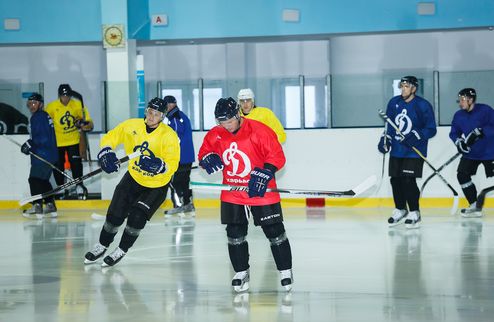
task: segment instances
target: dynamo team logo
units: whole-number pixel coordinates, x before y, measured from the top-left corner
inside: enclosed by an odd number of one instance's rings
[[[60,124],[64,125],[64,130],[68,130],[75,127],[75,117],[73,116],[67,111],[60,119]]]
[[[133,152],[135,152],[139,151],[141,154],[142,155],[148,156],[152,158],[155,158],[155,154],[149,149],[149,143],[146,141],[144,141],[141,145],[137,145],[133,148]],[[140,158],[133,162],[137,166],[139,166],[139,162]]]
[[[227,175],[231,176],[246,177],[251,172],[252,168],[250,160],[246,154],[242,151],[238,149],[238,146],[236,142],[231,142],[230,147],[223,152],[222,158],[225,164],[228,165],[232,164],[232,171],[227,171]]]
[[[397,126],[403,135],[409,134],[413,127],[412,121],[411,120],[407,114],[407,110],[403,109],[400,114],[398,114],[395,118],[394,122]],[[401,139],[401,136],[396,135],[395,137],[397,140]]]

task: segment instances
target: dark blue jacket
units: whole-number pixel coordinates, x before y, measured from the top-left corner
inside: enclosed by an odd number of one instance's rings
[[[177,134],[180,140],[180,164],[189,164],[195,162],[195,155],[192,136],[192,131],[190,119],[177,107],[167,113],[168,124]]]
[[[53,122],[49,115],[44,110],[38,110],[37,112],[33,113],[30,119],[30,126],[32,145],[31,151],[35,154],[43,158],[52,163],[56,163],[58,160],[58,152]],[[37,165],[44,164],[42,161],[31,155],[31,165]]]
[[[454,143],[460,136],[466,138],[471,131],[476,128],[482,128],[484,136],[472,145],[469,153],[463,155],[463,158],[475,160],[494,160],[494,110],[489,105],[476,103],[470,112],[463,110],[457,111],[454,115],[449,136]]]
[[[430,103],[421,97],[416,96],[407,104],[400,95],[394,97],[389,101],[386,112],[387,116],[393,121],[404,135],[408,134],[413,130],[417,131],[421,138],[420,142],[415,146],[425,157],[427,154],[428,140],[434,136],[437,132],[435,119],[433,109]],[[387,133],[392,137],[391,152],[391,156],[401,158],[420,158],[420,156],[408,146],[399,142],[399,136],[391,126],[387,126]]]

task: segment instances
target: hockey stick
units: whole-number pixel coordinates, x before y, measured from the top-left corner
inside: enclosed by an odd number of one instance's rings
[[[89,163],[90,169],[92,168],[92,163],[90,147],[88,139],[87,132],[82,129],[82,126],[80,130],[81,134],[81,139],[84,140],[84,143],[86,146],[87,157],[86,158]],[[86,116],[84,108],[84,103],[83,98],[81,94],[77,92],[72,90],[71,94],[78,99],[81,103],[83,119],[81,120],[86,123]]]
[[[332,191],[310,190],[293,189],[273,188],[269,188],[265,191],[270,192],[274,192],[292,194],[315,196],[338,197],[355,197],[361,194],[376,184],[377,179],[375,175],[372,175],[360,184],[354,188],[350,190],[344,191]],[[235,186],[223,184],[210,183],[194,182],[190,183],[193,188],[213,190],[238,191],[243,191],[247,192],[249,187],[245,186]]]
[[[414,146],[410,146],[417,155],[424,160],[424,161],[437,175],[448,187],[452,191],[454,198],[453,206],[451,210],[451,214],[454,215],[458,208],[459,198],[458,193],[445,179],[418,149]],[[392,126],[395,130],[397,134],[404,138],[404,135],[396,125],[386,114],[381,108],[378,112],[381,118],[386,122]]]
[[[69,176],[69,175],[62,171],[54,165],[47,160],[36,154],[31,151],[30,150],[29,154],[43,162],[48,165],[54,170],[60,173],[70,180],[73,180],[73,178]],[[3,135],[1,136],[20,147],[22,147],[22,145],[18,142],[11,138],[5,135]]]
[[[486,196],[488,192],[494,191],[494,186],[489,187],[485,188],[478,194],[476,205],[477,210],[482,210],[484,205]]]
[[[461,154],[458,152],[449,159],[442,165],[437,169],[437,172],[433,172],[424,182],[420,190],[420,195],[422,195],[425,188],[425,187],[430,180],[437,174],[447,166],[459,157]]]
[[[25,198],[19,201],[20,207],[26,204],[36,200],[43,199],[67,188],[81,183],[85,180],[90,178],[102,172],[101,167],[95,170],[73,180],[59,186],[50,191]],[[118,160],[120,164],[122,164],[132,159],[141,155],[141,151],[136,151]]]

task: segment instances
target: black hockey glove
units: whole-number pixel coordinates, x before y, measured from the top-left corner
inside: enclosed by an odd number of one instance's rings
[[[138,165],[141,169],[147,172],[158,174],[166,172],[166,165],[164,161],[160,158],[147,156],[148,155],[141,155],[139,160]]]
[[[386,134],[383,134],[380,139],[379,143],[378,144],[378,149],[381,153],[385,154],[390,151],[391,136]]]
[[[465,141],[468,146],[472,146],[473,144],[484,136],[482,128],[475,128],[468,134]]]
[[[265,195],[267,188],[269,182],[274,176],[273,172],[267,169],[263,169],[256,166],[253,171],[251,171],[250,175],[250,179],[248,185],[248,194],[250,198],[260,196],[258,197],[262,197]]]
[[[470,148],[467,144],[465,140],[466,139],[464,139],[460,137],[455,142],[455,144],[457,148],[459,153],[463,154],[467,154],[470,152]]]
[[[117,172],[120,168],[120,164],[118,159],[114,151],[109,147],[104,147],[98,154],[98,161],[101,168],[104,172],[109,173]]]
[[[21,152],[27,155],[29,155],[32,147],[32,141],[33,140],[29,139],[23,144],[22,144],[21,148]]]
[[[224,165],[219,155],[214,153],[210,153],[205,156],[199,163],[200,166],[207,171],[208,174],[211,174],[215,172],[219,171],[223,169]]]

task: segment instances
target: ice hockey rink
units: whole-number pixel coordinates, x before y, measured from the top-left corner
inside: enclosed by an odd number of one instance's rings
[[[229,262],[224,227],[219,223],[218,208],[198,209],[195,216],[164,218],[161,210],[149,222],[134,246],[120,263],[104,270],[98,265],[83,265],[83,254],[97,241],[103,220],[91,214],[102,210],[87,209],[60,210],[58,219],[28,220],[12,210],[0,210],[0,231],[3,245],[0,263],[0,322],[24,321],[216,321],[492,321],[494,314],[493,302],[494,292],[494,223],[491,213],[480,219],[466,219],[450,215],[448,209],[424,209],[421,229],[406,230],[404,225],[389,229],[385,223],[391,208],[326,207],[322,208],[285,208],[285,224],[293,252],[295,285],[291,293],[287,293],[281,288],[268,243],[260,229],[250,225],[248,238],[250,253],[251,275],[250,292],[238,295],[233,293],[230,284],[233,273]]]

